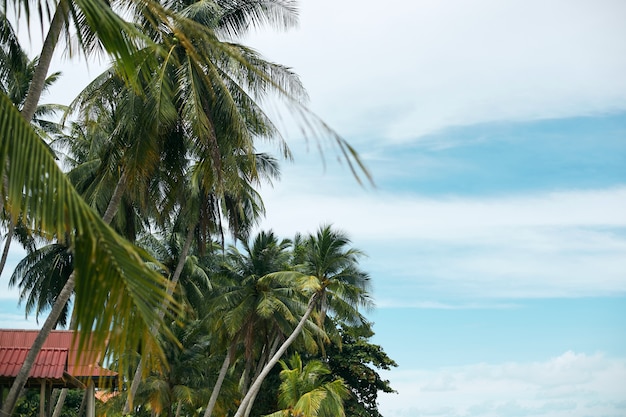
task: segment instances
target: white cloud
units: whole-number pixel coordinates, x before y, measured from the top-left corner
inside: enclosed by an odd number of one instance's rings
[[[524,120],[573,116],[626,109],[626,33],[626,3],[619,0],[581,1],[558,0],[549,2],[539,0],[502,2],[497,0],[401,1],[375,2],[306,0],[302,3],[301,28],[286,34],[265,31],[247,40],[272,59],[293,67],[302,77],[312,96],[314,109],[345,135],[405,140],[449,126],[503,120]]]
[[[399,393],[383,395],[380,399],[380,411],[387,417],[459,416],[470,417],[532,416],[571,417],[614,415],[623,415],[626,395],[626,388],[623,383],[626,378],[626,358],[610,358],[600,354],[588,354],[569,351],[545,361],[528,363],[516,362],[497,364],[478,364],[432,370],[415,370],[391,371],[384,375]]]
[[[365,250],[371,256],[363,262],[373,275],[376,297],[385,305],[424,307],[429,302],[437,302],[444,296],[478,298],[603,296],[626,293],[626,266],[623,261],[626,257],[626,216],[622,208],[626,206],[626,188],[561,192],[486,198],[433,198],[359,193],[337,196],[331,183],[326,187],[315,181],[310,187],[296,187],[292,183],[284,189],[309,191],[305,196],[295,191],[282,193],[281,184],[273,191],[264,194],[268,216],[261,227],[271,228],[281,236],[292,236],[297,232],[312,232],[324,223],[331,223],[348,232],[355,246]],[[410,298],[416,293],[423,294],[423,301]],[[318,194],[310,189],[322,190]]]
[[[358,239],[396,239],[445,241],[453,239],[491,239],[493,233],[506,234],[511,239],[523,239],[517,233],[528,233],[527,240],[538,239],[534,244],[541,245],[541,239],[549,239],[549,236],[531,236],[533,232],[545,227],[626,227],[626,215],[622,209],[626,204],[626,187],[603,190],[569,191],[528,195],[481,198],[444,197],[439,198],[399,195],[375,192],[338,196],[332,182],[311,178],[308,186],[289,184],[292,177],[275,189],[263,191],[268,217],[265,223],[280,233],[289,235],[304,228],[314,230],[322,223],[331,221],[350,231]],[[623,249],[623,242],[612,241]],[[598,234],[597,239],[606,238]]]

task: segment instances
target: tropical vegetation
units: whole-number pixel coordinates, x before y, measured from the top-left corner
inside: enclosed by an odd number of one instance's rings
[[[280,179],[280,158],[291,159],[288,143],[262,106],[267,95],[286,101],[307,134],[324,133],[333,140],[357,179],[371,179],[352,147],[306,109],[306,91],[290,68],[268,61],[236,40],[253,27],[268,25],[284,30],[297,22],[297,8],[292,0],[224,0],[163,2],[155,0],[62,0],[48,3],[3,2],[0,16],[0,218],[5,235],[1,272],[12,240],[22,245],[28,253],[11,274],[9,285],[18,287],[27,312],[47,318],[2,406],[3,415],[28,415],[34,394],[19,399],[31,367],[49,332],[59,325],[82,331],[79,343],[107,344],[105,363],[119,373],[117,388],[98,409],[104,415],[171,416],[377,416],[377,393],[394,391],[376,372],[396,365],[379,347],[368,342],[373,332],[363,313],[373,306],[369,275],[358,266],[363,255],[340,229],[325,224],[315,233],[286,238],[255,228],[265,212],[259,186]],[[64,32],[67,46],[87,55],[100,51],[109,54],[113,65],[84,89],[69,106],[40,105],[40,96],[61,74],[47,75],[53,54]],[[39,57],[28,58],[7,15],[29,17],[36,12],[47,34]],[[275,144],[278,156],[256,150],[263,141]],[[77,396],[63,389],[58,396],[58,413],[66,400]]]

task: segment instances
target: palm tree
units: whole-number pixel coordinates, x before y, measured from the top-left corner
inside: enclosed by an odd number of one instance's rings
[[[323,226],[317,232],[302,242],[303,248],[297,250],[298,258],[304,260],[296,272],[279,272],[271,275],[278,278],[299,282],[302,290],[310,294],[306,310],[295,329],[267,363],[242,400],[234,417],[242,417],[250,407],[264,380],[274,366],[300,333],[311,316],[317,312],[316,322],[323,323],[328,312],[347,322],[360,322],[364,320],[358,309],[371,307],[372,303],[369,297],[369,276],[358,268],[358,261],[363,254],[359,250],[349,247],[350,241],[344,233],[334,230],[329,226]]]
[[[82,278],[76,282],[76,308],[79,328],[94,329],[94,343],[103,343],[107,337],[113,351],[118,351],[125,342],[136,345],[141,339],[150,340],[154,338],[147,330],[146,323],[154,323],[154,312],[165,295],[165,282],[157,273],[144,265],[135,248],[121,238],[94,212],[86,205],[57,166],[49,150],[35,133],[6,95],[0,94],[0,168],[6,180],[3,186],[2,208],[8,212],[14,222],[20,217],[28,222],[27,227],[39,234],[50,237],[57,236],[67,236],[75,257],[74,272]],[[62,292],[44,325],[41,333],[32,348],[3,406],[3,412],[9,416],[37,354],[71,294],[71,290]],[[125,328],[129,330],[128,338],[109,333],[110,328]],[[115,316],[105,306],[115,304]],[[143,352],[148,355],[149,348]]]
[[[165,286],[160,278],[152,271],[146,275],[135,250],[116,236],[101,220],[93,221],[93,214],[77,196],[64,178],[45,148],[39,144],[34,144],[35,134],[15,119],[19,114],[11,104],[6,94],[2,92],[0,102],[0,119],[2,123],[1,148],[0,158],[3,179],[2,208],[10,213],[12,225],[21,217],[38,233],[49,236],[71,234],[70,241],[80,265],[75,269],[95,279],[89,283],[108,281],[119,286],[112,291],[103,288],[98,296],[89,300],[104,305],[108,302],[118,303],[119,316],[113,317],[105,310],[94,311],[94,305],[85,300],[76,304],[84,312],[80,319],[85,328],[96,329],[99,333],[94,341],[102,342],[115,321],[130,323],[132,316],[144,318],[155,310],[151,306],[154,297],[161,298]],[[62,0],[57,8],[37,66],[33,72],[32,80],[20,116],[28,122],[33,118],[43,89],[50,60],[58,37],[68,12],[75,12],[74,4]],[[3,412],[8,415],[13,408],[18,394],[25,382],[31,366],[48,333],[52,329],[71,294],[74,286],[74,275],[71,275],[28,355],[3,407]],[[121,23],[120,27],[132,28],[114,14],[109,6],[103,3],[99,7],[93,7],[95,2],[86,0],[88,11],[75,21],[94,22],[95,15],[105,18],[98,22],[100,42],[114,48],[117,39],[117,51],[123,55],[131,49],[125,34],[111,28],[111,22]],[[138,297],[126,297],[126,301],[121,301],[123,292],[154,291],[152,295],[138,302]],[[127,285],[133,281],[146,281],[146,287]],[[113,345],[123,343],[123,339],[111,340]],[[25,2],[24,7],[28,16],[29,6]],[[135,313],[133,304],[140,309]]]
[[[259,368],[271,357],[283,335],[288,332],[296,320],[294,316],[297,305],[294,301],[294,289],[268,277],[270,273],[282,270],[288,266],[290,241],[277,239],[273,232],[259,232],[250,243],[243,241],[243,253],[235,246],[230,246],[219,274],[224,280],[218,294],[211,302],[212,308],[209,312],[209,317],[215,317],[213,328],[225,331],[225,339],[229,341],[225,358],[204,414],[205,417],[210,417],[223,381],[230,364],[234,362],[235,348],[240,342],[243,346],[243,359],[245,367],[242,390],[247,390],[247,375],[255,368]]]
[[[51,308],[62,289],[73,271],[73,258],[72,253],[67,245],[52,243],[29,253],[19,262],[9,280],[9,286],[18,286],[20,290],[19,303],[25,301],[25,314],[28,315],[34,311],[37,319],[41,313]],[[57,324],[64,327],[68,324],[69,307],[66,303]]]
[[[327,380],[331,372],[323,362],[316,360],[311,360],[304,366],[299,354],[295,353],[290,359],[288,364],[280,360],[282,370],[280,376],[282,381],[279,388],[279,404],[283,409],[264,417],[345,417],[343,400],[349,397],[350,393],[342,379]]]
[[[36,58],[31,60],[23,49],[11,24],[4,13],[0,12],[0,91],[6,94],[18,109],[22,108],[25,100],[27,91],[32,79],[37,60]],[[60,132],[61,128],[59,124],[44,119],[57,111],[63,111],[63,106],[47,104],[38,106],[31,121],[31,125],[42,138],[47,138],[51,135]],[[11,244],[14,237],[16,226],[23,232],[20,241],[24,243],[23,237],[29,233],[20,224],[16,225],[6,216],[2,216],[8,225],[5,243],[0,262],[0,275],[4,269]],[[59,72],[49,75],[44,82],[43,91],[47,90],[59,77]],[[31,247],[28,243],[26,247]]]

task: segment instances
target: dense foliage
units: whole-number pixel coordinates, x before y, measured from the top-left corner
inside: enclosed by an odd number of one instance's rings
[[[354,417],[382,417],[378,410],[377,400],[379,392],[390,393],[394,392],[388,381],[381,378],[376,370],[389,370],[397,365],[383,350],[381,346],[368,342],[374,334],[369,323],[359,327],[344,326],[340,328],[341,343],[332,343],[327,349],[327,360],[333,375],[343,378],[352,393],[351,397],[346,400],[345,407],[347,415]]]

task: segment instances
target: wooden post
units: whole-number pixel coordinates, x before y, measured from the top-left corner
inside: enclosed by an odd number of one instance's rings
[[[39,416],[42,417],[46,417],[46,380],[42,378],[40,390],[40,395]]]
[[[95,417],[95,386],[93,382],[94,381],[89,380],[87,387],[87,404],[86,417]]]
[[[52,388],[52,382],[48,383],[47,379],[41,379],[40,395],[40,399],[39,416],[42,417],[50,417],[51,396]]]

